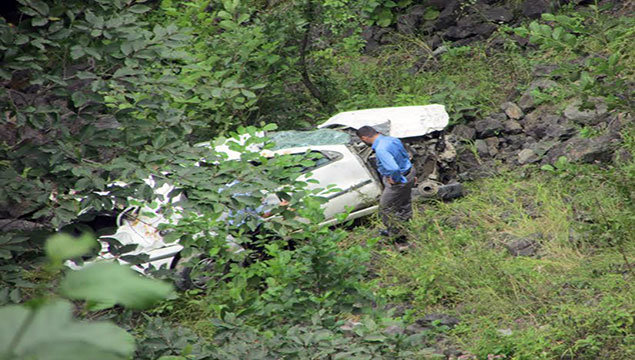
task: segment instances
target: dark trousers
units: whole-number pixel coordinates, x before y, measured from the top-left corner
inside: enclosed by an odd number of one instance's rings
[[[380,198],[379,210],[383,224],[391,234],[398,234],[405,224],[412,216],[412,210],[411,191],[414,185],[416,173],[414,166],[406,176],[407,182],[392,185],[388,183],[387,178],[383,177],[384,189]]]

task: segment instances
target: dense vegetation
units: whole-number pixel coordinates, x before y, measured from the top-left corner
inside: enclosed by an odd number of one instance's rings
[[[628,359],[635,356],[635,293],[632,286],[635,218],[635,128],[629,123],[621,130],[620,155],[610,164],[581,165],[562,161],[540,167],[501,170],[496,176],[467,183],[468,196],[455,202],[418,204],[415,219],[407,226],[412,247],[404,254],[375,236],[375,220],[333,229],[321,227],[320,191],[308,191],[299,171],[315,159],[284,156],[269,158],[245,150],[251,142],[263,141],[260,130],[309,129],[336,112],[363,108],[445,103],[454,124],[468,123],[498,109],[499,104],[527,88],[536,64],[559,64],[556,87],[532,92],[538,103],[548,103],[561,112],[569,99],[603,99],[613,114],[631,115],[634,66],[632,2],[565,6],[536,20],[523,19],[512,25],[500,25],[489,39],[462,45],[445,42],[444,52],[434,53],[424,33],[400,34],[391,42],[369,52],[361,32],[369,26],[395,27],[401,14],[414,5],[426,6],[425,18],[432,20],[441,15],[426,1],[258,1],[19,0],[6,8],[0,21],[0,105],[0,305],[0,359],[372,359],[427,359],[465,352],[483,360],[495,356],[517,359]],[[166,285],[179,277],[169,269],[148,270],[151,280],[114,265],[71,271],[61,264],[94,250],[96,234],[77,222],[100,212],[115,212],[137,202],[152,204],[157,195],[144,180],[151,176],[157,185],[172,184],[189,198],[161,211],[180,211],[185,218],[166,229],[169,239],[187,246],[182,257],[201,252],[216,259],[207,270],[207,288],[177,291]],[[267,193],[275,193],[290,204],[272,209],[276,216],[263,224],[251,217],[228,223],[223,216],[261,203]],[[234,149],[243,152],[242,162],[223,161],[225,156],[196,143],[252,134],[250,142]],[[509,237],[535,237],[541,245],[539,257],[511,257],[502,246]],[[449,314],[460,319],[459,325],[420,319],[428,313]],[[227,234],[249,250],[236,254],[226,247]],[[579,130],[589,137],[601,135],[591,127]],[[53,233],[89,231],[78,238]],[[461,0],[461,11],[478,4]],[[112,246],[120,257],[126,250]]]

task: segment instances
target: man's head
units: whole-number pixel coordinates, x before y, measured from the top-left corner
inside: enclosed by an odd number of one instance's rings
[[[364,126],[359,128],[356,132],[357,136],[365,143],[368,145],[372,145],[377,137],[379,136],[379,133],[372,127],[368,126]]]

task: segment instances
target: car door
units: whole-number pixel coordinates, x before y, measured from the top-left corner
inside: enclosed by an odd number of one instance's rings
[[[310,152],[318,152],[329,161],[317,161],[315,168],[309,170],[311,179],[317,180],[318,184],[311,184],[310,188],[325,188],[333,183],[336,189],[323,195],[329,200],[324,206],[326,219],[332,219],[336,214],[348,211],[357,211],[375,205],[381,193],[380,185],[363,164],[361,159],[353,153],[344,145],[328,145],[326,146],[312,147]]]

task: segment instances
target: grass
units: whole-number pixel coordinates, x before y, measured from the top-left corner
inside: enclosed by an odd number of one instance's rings
[[[410,319],[431,312],[456,314],[463,322],[450,333],[456,342],[481,358],[486,358],[488,354],[502,354],[514,359],[562,358],[577,359],[627,359],[635,356],[635,292],[633,288],[633,273],[627,273],[621,254],[604,236],[602,213],[633,213],[634,209],[627,207],[604,176],[616,169],[602,170],[594,167],[572,166],[564,176],[531,171],[526,176],[509,173],[467,184],[468,194],[465,198],[449,203],[421,204],[408,229],[415,246],[406,253],[398,253],[389,248],[378,251],[373,269],[377,276],[373,281],[376,291],[395,302],[405,302],[411,306]],[[533,237],[541,244],[535,257],[512,257],[504,246],[511,238]],[[630,259],[635,259],[635,242],[625,241],[625,251]],[[365,240],[360,234],[351,236],[350,242]]]
[[[499,105],[516,86],[525,82],[530,78],[531,68],[529,61],[518,52],[494,48],[486,44],[481,44],[468,47],[450,48],[448,52],[438,57],[433,56],[427,45],[417,38],[403,37],[395,44],[383,47],[379,54],[371,56],[361,55],[340,61],[345,64],[356,64],[352,66],[342,65],[333,69],[330,76],[338,91],[335,101],[335,105],[339,111],[355,110],[362,108],[415,105],[431,103],[445,103],[454,121],[464,121],[464,115],[468,118],[496,111]]]
[[[411,321],[427,313],[439,312],[458,316],[462,322],[448,334],[456,345],[485,360],[490,354],[504,355],[509,359],[629,359],[635,357],[635,292],[633,288],[633,270],[626,272],[624,256],[635,262],[635,242],[630,239],[635,211],[632,203],[617,186],[622,173],[622,188],[635,189],[635,164],[607,167],[570,165],[547,173],[532,167],[520,173],[509,171],[494,177],[467,184],[468,196],[453,202],[419,204],[408,230],[414,246],[405,253],[399,253],[391,246],[377,246],[368,283],[381,299],[410,305],[403,320]],[[417,105],[434,102],[446,104],[454,121],[464,121],[496,111],[515,89],[524,90],[530,82],[532,65],[543,63],[563,63],[580,55],[538,49],[524,53],[509,44],[502,49],[486,43],[452,49],[440,57],[432,57],[429,48],[419,38],[403,37],[392,46],[384,46],[377,55],[350,55],[333,58],[327,77],[333,82],[335,107],[340,111],[387,106]],[[204,338],[213,338],[215,329],[208,320],[220,312],[215,304],[197,294],[189,294],[157,312],[191,329]],[[633,54],[625,38],[613,39],[607,46],[596,37],[581,39],[580,47],[589,53],[602,54],[619,51],[624,55],[620,61],[632,70]],[[536,257],[512,257],[504,245],[517,238],[530,238],[540,243]],[[561,110],[568,98],[577,94],[572,87],[574,80],[560,78],[558,87],[545,95],[545,100]],[[377,219],[352,230],[342,247],[366,243]],[[632,153],[635,148],[635,132],[632,128],[624,134],[625,145]],[[615,20],[622,25],[632,23],[628,17]]]

